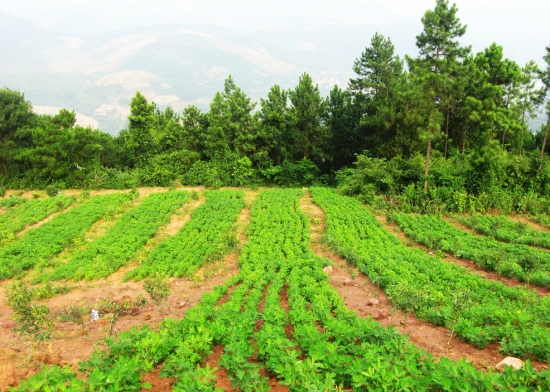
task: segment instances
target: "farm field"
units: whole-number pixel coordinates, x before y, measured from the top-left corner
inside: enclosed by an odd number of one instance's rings
[[[62,196],[34,199],[26,194],[0,199],[0,224],[18,231],[0,249],[0,388],[27,391],[68,390],[250,391],[421,390],[549,390],[550,316],[547,251],[513,241],[499,242],[497,236],[485,236],[464,231],[442,218],[393,213],[386,218],[372,214],[367,207],[328,188],[296,189],[186,189],[141,188],[131,191],[67,192]],[[48,339],[16,333],[25,314],[14,311],[13,291],[29,295],[35,313],[53,322]],[[170,283],[171,292],[163,303],[152,300],[145,289],[158,275]],[[493,369],[507,355],[526,361],[519,371]],[[90,321],[90,310],[99,310],[99,320]],[[534,225],[523,231],[539,235]],[[33,201],[36,208],[21,209]]]

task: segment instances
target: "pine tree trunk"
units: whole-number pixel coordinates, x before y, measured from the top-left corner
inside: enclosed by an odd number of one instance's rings
[[[6,178],[9,178],[8,174],[7,167],[5,160],[3,160],[2,164]]]
[[[522,123],[521,136],[521,140],[519,156],[521,157],[523,152],[524,141],[525,131],[525,110],[523,110],[522,117]]]
[[[424,187],[424,191],[428,191],[428,178],[430,165],[431,145],[431,130],[429,131],[428,140],[427,151],[426,155],[425,174]]]
[[[543,140],[542,149],[541,147],[540,164],[538,169],[538,173],[540,173],[542,169],[544,154],[546,144],[549,131],[550,127],[550,115],[549,113],[545,135]]]
[[[444,153],[444,157],[446,160],[447,156],[448,147],[449,129],[449,114],[450,110],[451,109],[447,108],[447,112],[446,127],[446,137]]]

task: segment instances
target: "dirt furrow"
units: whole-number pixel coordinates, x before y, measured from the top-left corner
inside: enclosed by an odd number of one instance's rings
[[[318,256],[330,259],[333,263],[333,271],[329,274],[330,282],[344,300],[347,307],[357,313],[359,317],[372,317],[385,327],[393,326],[402,334],[408,335],[412,343],[429,352],[436,358],[444,357],[454,360],[465,358],[479,369],[494,366],[504,358],[499,352],[497,344],[493,344],[482,350],[477,350],[474,346],[456,338],[450,336],[450,329],[439,327],[417,318],[414,314],[408,315],[393,307],[382,289],[372,284],[368,277],[349,264],[325,243],[318,240],[323,238],[326,231],[326,223],[324,213],[321,208],[312,203],[311,196],[307,192],[301,200],[301,209],[310,218],[311,226],[311,248]]]

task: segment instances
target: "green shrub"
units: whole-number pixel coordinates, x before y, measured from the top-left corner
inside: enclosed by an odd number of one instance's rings
[[[56,185],[52,184],[47,186],[46,187],[45,189],[48,196],[52,197],[57,196],[60,192],[59,188]]]
[[[48,318],[49,308],[43,305],[32,305],[30,304],[34,297],[34,292],[21,281],[16,281],[7,286],[5,290],[7,299],[7,304],[14,309],[15,313],[14,318],[18,325],[13,329],[33,345],[33,349],[37,348],[45,341],[50,339],[53,328],[53,320]]]
[[[148,293],[152,300],[156,305],[160,307],[163,301],[168,298],[171,292],[171,284],[166,278],[159,276],[147,278],[144,282],[144,290]]]

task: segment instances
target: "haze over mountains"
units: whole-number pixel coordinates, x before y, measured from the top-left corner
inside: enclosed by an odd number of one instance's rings
[[[352,74],[351,67],[376,31],[391,38],[399,55],[416,54],[415,37],[422,29],[420,19],[425,9],[433,7],[432,1],[426,2],[426,7],[419,15],[407,15],[387,5],[368,2],[353,2],[331,15],[331,6],[322,2],[298,1],[292,14],[268,0],[263,7],[253,7],[251,2],[241,1],[233,8],[216,6],[217,2],[169,1],[161,6],[152,6],[142,1],[56,1],[50,2],[48,9],[33,1],[23,1],[12,4],[0,4],[0,34],[7,38],[0,42],[0,85],[22,91],[35,107],[67,107],[91,118],[90,123],[97,121],[99,128],[114,134],[125,126],[130,98],[138,91],[161,106],[170,105],[178,111],[192,103],[206,110],[215,92],[223,90],[223,80],[231,73],[239,87],[255,100],[265,96],[272,85],[278,84],[285,88],[294,87],[300,74],[305,71],[311,74],[325,96],[335,83],[344,87]],[[470,34],[477,28],[459,12],[459,16],[470,28],[463,42],[473,45],[475,52],[495,41],[504,46],[505,54],[522,65],[531,58],[539,61],[545,46],[540,39],[521,39],[515,36],[504,37],[505,43],[488,30],[484,36]],[[251,12],[247,14],[239,11],[248,4]],[[308,7],[315,7],[316,13],[308,13]]]

